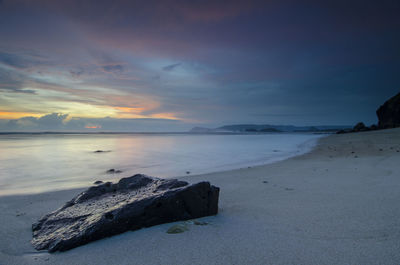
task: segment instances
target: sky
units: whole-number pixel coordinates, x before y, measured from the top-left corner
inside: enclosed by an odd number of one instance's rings
[[[387,99],[400,91],[400,1],[295,1],[287,0],[241,1],[137,0],[106,1],[100,0],[0,0],[0,131],[185,131],[195,126],[214,127],[231,124],[352,125],[360,121],[370,124],[377,123],[375,111]]]

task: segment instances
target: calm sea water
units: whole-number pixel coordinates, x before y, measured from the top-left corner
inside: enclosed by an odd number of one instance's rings
[[[197,174],[213,172],[269,163],[304,153],[310,150],[320,136],[309,134],[274,134],[252,135],[201,135],[179,134],[106,134],[89,135],[85,134],[75,134],[55,135],[47,134],[45,135],[0,135],[0,195],[34,193],[87,186],[92,184],[95,180],[111,181],[138,173],[167,178],[192,174]],[[119,174],[107,174],[106,171],[111,168],[124,171]],[[111,152],[95,153],[96,150],[105,150]]]

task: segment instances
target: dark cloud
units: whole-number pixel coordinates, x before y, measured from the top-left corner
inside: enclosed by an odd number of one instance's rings
[[[84,73],[84,70],[70,70],[69,73],[70,73],[72,77],[77,78],[81,77]]]
[[[6,70],[2,70],[0,67],[0,91],[7,92],[16,93],[33,94],[37,93],[32,89],[27,89],[23,87],[23,85],[24,81],[22,76],[16,73],[11,72]]]
[[[17,68],[27,68],[32,65],[32,62],[30,60],[26,60],[26,59],[20,56],[13,54],[2,52],[0,52],[0,63],[4,64],[5,65]]]
[[[177,67],[181,65],[181,63],[175,63],[177,64],[173,64],[163,67],[162,69],[165,71],[171,71],[175,69]]]
[[[36,53],[31,51],[29,52],[25,50],[15,51],[16,52],[11,52],[1,51],[0,49],[0,64],[19,69],[24,69],[35,66],[47,64],[50,63],[44,58],[46,57],[41,56]]]
[[[120,64],[108,64],[110,65],[106,65],[102,66],[102,69],[105,71],[103,72],[110,73],[122,73],[124,70],[124,66]]]

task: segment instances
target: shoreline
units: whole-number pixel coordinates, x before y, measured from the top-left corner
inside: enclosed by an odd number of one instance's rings
[[[183,175],[179,176],[169,177],[167,178],[185,179],[190,183],[188,179],[207,175],[211,175],[228,172],[246,169],[258,167],[261,167],[291,159],[296,157],[305,155],[313,151],[313,149],[317,146],[319,141],[324,138],[329,137],[328,135],[313,139],[310,139],[303,143],[298,145],[299,148],[291,153],[287,154],[283,157],[277,157],[274,159],[267,162],[261,162],[262,159],[257,163],[253,161],[252,163],[248,162],[244,162],[240,163],[245,165],[236,168],[219,170],[220,171],[212,171],[212,172],[189,175]],[[21,196],[31,196],[50,193],[65,192],[71,192],[75,191],[79,193],[85,190],[94,185],[94,184],[88,186],[84,186],[75,188],[63,189],[52,190],[43,192],[20,193],[10,194],[0,194],[0,199],[4,197]],[[113,182],[118,181],[119,180],[108,180]],[[123,178],[128,176],[120,176]],[[138,174],[142,174],[139,171]],[[157,175],[153,177],[158,177]]]
[[[308,153],[270,164],[206,174],[179,177],[191,183],[206,180],[221,188],[220,199],[220,210],[219,215],[201,218],[210,224],[204,227],[189,225],[189,231],[175,235],[166,234],[166,230],[175,223],[165,224],[119,235],[88,244],[66,252],[51,254],[35,251],[29,242],[31,238],[30,225],[43,215],[58,208],[84,188],[29,195],[10,195],[0,197],[0,207],[3,213],[0,217],[0,235],[3,239],[0,245],[0,264],[102,264],[119,263],[142,264],[296,264],[391,264],[400,263],[400,237],[399,228],[400,206],[398,206],[400,182],[400,128],[378,131],[336,135],[320,138],[316,146]]]
[[[156,164],[154,168],[150,165],[142,168],[131,161],[119,161],[114,158],[115,162],[101,169],[98,165],[103,165],[95,160],[103,157],[91,157],[91,167],[87,164],[77,164],[78,168],[86,168],[79,171],[80,175],[73,171],[73,176],[68,170],[60,169],[62,174],[49,175],[44,171],[42,176],[33,170],[26,172],[25,165],[19,165],[23,168],[16,172],[16,180],[13,182],[6,182],[3,177],[4,185],[4,189],[0,189],[0,197],[4,196],[23,195],[31,195],[50,192],[77,189],[84,189],[92,186],[94,182],[100,180],[104,182],[110,181],[114,182],[122,178],[128,177],[139,173],[167,179],[216,173],[275,163],[281,161],[310,152],[316,146],[317,140],[327,135],[316,135],[300,133],[295,133],[291,134],[285,133],[283,137],[290,135],[300,138],[301,137],[306,139],[297,140],[288,148],[284,140],[281,145],[272,143],[275,138],[265,139],[268,146],[263,148],[257,148],[252,152],[250,152],[254,146],[248,148],[244,147],[244,157],[229,159],[229,153],[223,152],[218,157],[218,162],[213,163],[201,158],[196,163],[194,158],[190,159],[175,159],[177,163],[174,170],[168,164],[163,168],[158,165],[169,161],[161,157],[161,161],[157,160],[157,153],[151,162],[145,160],[145,163]],[[110,168],[117,168],[122,170],[122,174],[109,174],[105,173]],[[200,150],[198,153],[186,155],[190,158],[198,156],[207,157],[207,154]],[[25,173],[31,175],[31,172],[35,172],[29,179],[24,177]],[[67,160],[63,161],[54,161],[59,164],[63,162],[71,164],[72,162]],[[192,136],[199,137],[203,136],[208,138],[209,134],[197,135],[190,135]],[[12,172],[10,167],[6,167],[5,176],[7,176],[7,171]],[[12,181],[11,172],[7,178]],[[178,152],[177,157],[184,156]],[[237,156],[237,152],[233,152],[233,156]],[[44,157],[41,162],[45,161],[47,157]],[[59,180],[58,185],[53,184]],[[124,149],[120,154],[124,155]],[[255,153],[249,157],[249,153]],[[82,157],[87,160],[89,157]],[[25,182],[20,181],[21,177]],[[259,145],[264,145],[261,141]],[[114,152],[114,156],[119,152]],[[170,160],[169,164],[174,164]],[[91,168],[96,168],[96,170],[91,170]],[[75,178],[78,174],[80,178]]]

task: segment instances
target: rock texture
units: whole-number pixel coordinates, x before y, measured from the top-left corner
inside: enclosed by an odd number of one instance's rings
[[[400,127],[400,93],[399,93],[385,102],[376,112],[378,117],[379,122],[378,124],[379,128],[391,128]]]
[[[362,132],[367,131],[376,130],[378,129],[376,125],[371,125],[370,127],[364,126],[366,125],[362,122],[358,122],[352,129],[345,130],[341,130],[336,133],[338,134],[351,133],[358,132]]]
[[[36,223],[32,225],[33,235],[32,244],[38,250],[47,250],[51,252],[68,250],[95,240],[125,232],[164,223],[190,219],[217,214],[218,208],[219,188],[211,185],[208,181],[190,185],[184,181],[179,181],[175,179],[159,179],[140,174],[127,178],[123,178],[117,183],[108,182],[100,185],[91,187],[74,198],[59,209],[43,217]]]
[[[111,174],[118,174],[123,172],[124,171],[114,169],[114,168],[107,170],[106,173]]]

